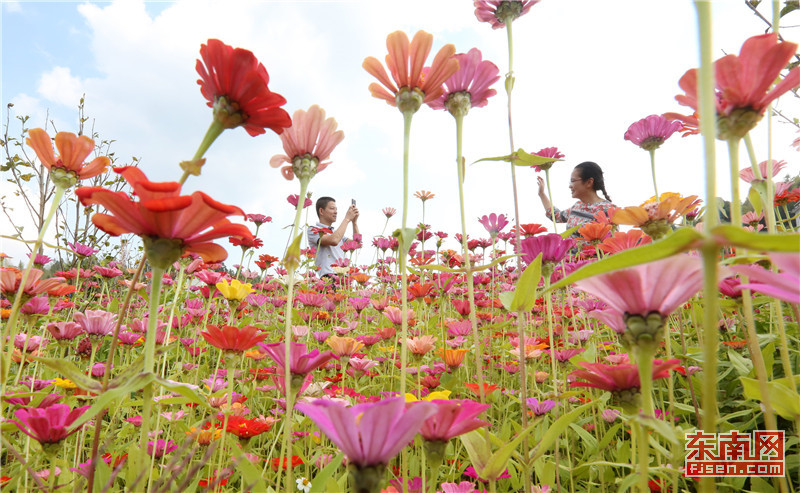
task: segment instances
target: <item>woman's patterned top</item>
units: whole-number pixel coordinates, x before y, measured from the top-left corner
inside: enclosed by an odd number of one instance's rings
[[[567,229],[580,225],[594,221],[594,215],[600,212],[606,212],[614,206],[610,201],[602,200],[594,204],[590,204],[580,201],[576,202],[573,206],[565,210],[554,208],[555,214],[555,221],[559,223],[566,223]],[[549,210],[546,217],[551,218]]]

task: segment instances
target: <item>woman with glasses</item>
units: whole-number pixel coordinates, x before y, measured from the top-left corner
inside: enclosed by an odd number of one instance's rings
[[[567,229],[594,221],[594,215],[600,212],[608,213],[608,210],[614,207],[605,188],[602,169],[595,162],[583,162],[576,166],[571,175],[569,187],[573,197],[579,200],[573,206],[565,210],[553,208],[546,194],[544,181],[542,177],[538,177],[538,194],[549,218],[553,215],[557,223],[566,223]],[[597,192],[602,192],[604,199],[599,196]]]

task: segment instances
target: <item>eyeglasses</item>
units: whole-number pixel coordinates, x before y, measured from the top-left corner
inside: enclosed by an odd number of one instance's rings
[[[585,181],[582,179],[570,179],[570,183],[579,182]]]

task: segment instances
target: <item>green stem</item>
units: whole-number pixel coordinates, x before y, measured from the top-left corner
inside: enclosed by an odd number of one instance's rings
[[[152,271],[151,286],[148,319],[148,326],[145,340],[143,373],[153,373],[155,362],[155,348],[158,319],[158,309],[164,268],[154,267],[151,263]],[[142,467],[148,462],[146,458],[147,452],[147,444],[153,405],[153,386],[151,382],[144,387],[143,396],[143,403],[142,422],[140,436],[140,448],[135,468]]]
[[[469,316],[472,329],[474,349],[474,356],[479,390],[480,402],[485,405],[484,377],[482,367],[482,349],[480,344],[477,326],[477,322],[476,309],[474,299],[474,283],[468,246],[466,227],[466,221],[464,193],[463,185],[464,177],[461,170],[463,135],[463,114],[454,115],[456,124],[457,157],[456,162],[459,196],[459,202],[461,219],[462,241],[462,249],[464,257],[468,290],[468,298],[470,305],[470,312]]]
[[[730,220],[732,225],[738,227],[742,227],[741,212],[741,203],[739,185],[739,144],[740,140],[735,138],[728,141],[729,158],[730,162],[731,186],[731,195]]]
[[[776,221],[774,207],[774,184],[772,179],[773,167],[773,163],[772,158],[768,159],[767,173],[767,177],[762,177],[755,153],[755,152],[749,132],[744,138],[754,176],[754,180],[765,180],[766,190],[761,196],[763,209],[767,226],[767,231],[773,235],[776,231]],[[769,113],[771,119],[771,110]]]
[[[512,94],[514,82],[513,69],[513,35],[512,31],[513,17],[506,17],[504,21],[507,33],[508,57],[508,72],[506,75],[505,87],[507,94],[507,114],[509,134],[510,153],[514,154],[515,148],[513,132],[512,111]],[[520,229],[518,197],[516,181],[516,167],[513,162],[510,163],[511,171],[514,208],[514,214],[516,234],[516,244],[518,250],[521,240]],[[517,267],[521,268],[521,257],[517,257]]]
[[[639,468],[639,475],[638,479],[639,483],[639,493],[650,493],[650,489],[648,484],[649,478],[649,449],[648,436],[646,431],[638,421],[634,421],[633,426],[633,431],[636,436],[637,448],[637,460]]]
[[[65,188],[57,186],[55,190],[55,194],[51,203],[51,207],[43,223],[30,255],[29,260],[22,274],[19,287],[16,293],[9,317],[6,323],[3,332],[4,340],[9,341],[5,355],[0,352],[0,361],[2,361],[2,374],[0,374],[0,395],[5,392],[7,376],[10,370],[14,339],[17,332],[17,323],[24,295],[25,288],[31,271],[33,267],[36,255],[43,242],[44,237],[51,221],[55,214],[66,190]]]
[[[558,230],[555,216],[553,201],[553,198],[551,190],[549,174],[549,169],[545,169],[545,174],[548,196],[551,205],[550,210],[550,217],[553,223],[554,233],[558,233],[557,228]]]
[[[191,161],[196,161],[202,158],[215,140],[226,128],[214,117],[201,143]],[[185,170],[179,181],[182,186],[190,174],[190,171]]]
[[[715,125],[716,119],[714,85],[711,9],[711,1],[695,0],[695,6],[697,11],[700,42],[700,57],[701,61],[698,80],[698,90],[700,125],[703,140],[706,188],[704,197],[708,206],[704,217],[705,231],[710,232],[720,223],[715,206],[716,194],[715,142],[716,132]],[[718,416],[717,389],[718,348],[719,340],[718,317],[719,304],[717,286],[717,264],[718,248],[713,239],[707,237],[701,249],[702,253],[704,272],[703,294],[704,300],[703,339],[704,373],[702,399],[704,432],[716,433]],[[700,490],[705,493],[715,491],[714,478],[701,479]]]
[[[291,365],[292,319],[293,301],[295,278],[295,265],[294,261],[287,262],[288,276],[287,301],[285,308],[284,342],[285,346],[284,363],[284,383],[286,391],[286,408],[284,433],[280,461],[283,457],[287,457],[287,473],[285,485],[285,491],[291,491],[293,476],[291,454],[292,456],[292,443],[291,439],[292,429],[293,397]],[[294,242],[297,236],[301,216],[305,201],[305,196],[310,178],[299,178],[300,184],[300,190],[290,241]],[[278,484],[280,484],[280,477],[282,473],[282,469],[279,464]],[[282,454],[285,449],[286,455]]]
[[[408,353],[407,347],[408,331],[408,276],[406,267],[409,245],[405,245],[405,241],[401,241],[399,251],[399,267],[401,271],[401,333],[399,338],[401,342],[400,394],[405,396],[406,390],[407,363]],[[401,240],[405,238],[405,233],[407,225],[409,187],[408,181],[409,167],[409,153],[410,133],[412,118],[415,111],[402,111],[404,122],[403,165],[403,211],[401,229]],[[403,482],[402,492],[407,493],[408,463],[407,453],[405,449],[401,456],[401,466]]]
[[[655,166],[655,149],[649,150],[651,166],[651,170],[654,189],[656,200],[660,197],[657,189],[656,177]]]

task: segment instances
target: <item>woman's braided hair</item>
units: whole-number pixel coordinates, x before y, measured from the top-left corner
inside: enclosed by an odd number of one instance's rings
[[[603,172],[600,166],[596,163],[587,161],[579,164],[574,168],[580,171],[579,172],[582,180],[586,181],[591,178],[594,180],[594,190],[602,192],[606,199],[610,202],[611,200],[605,188]]]

